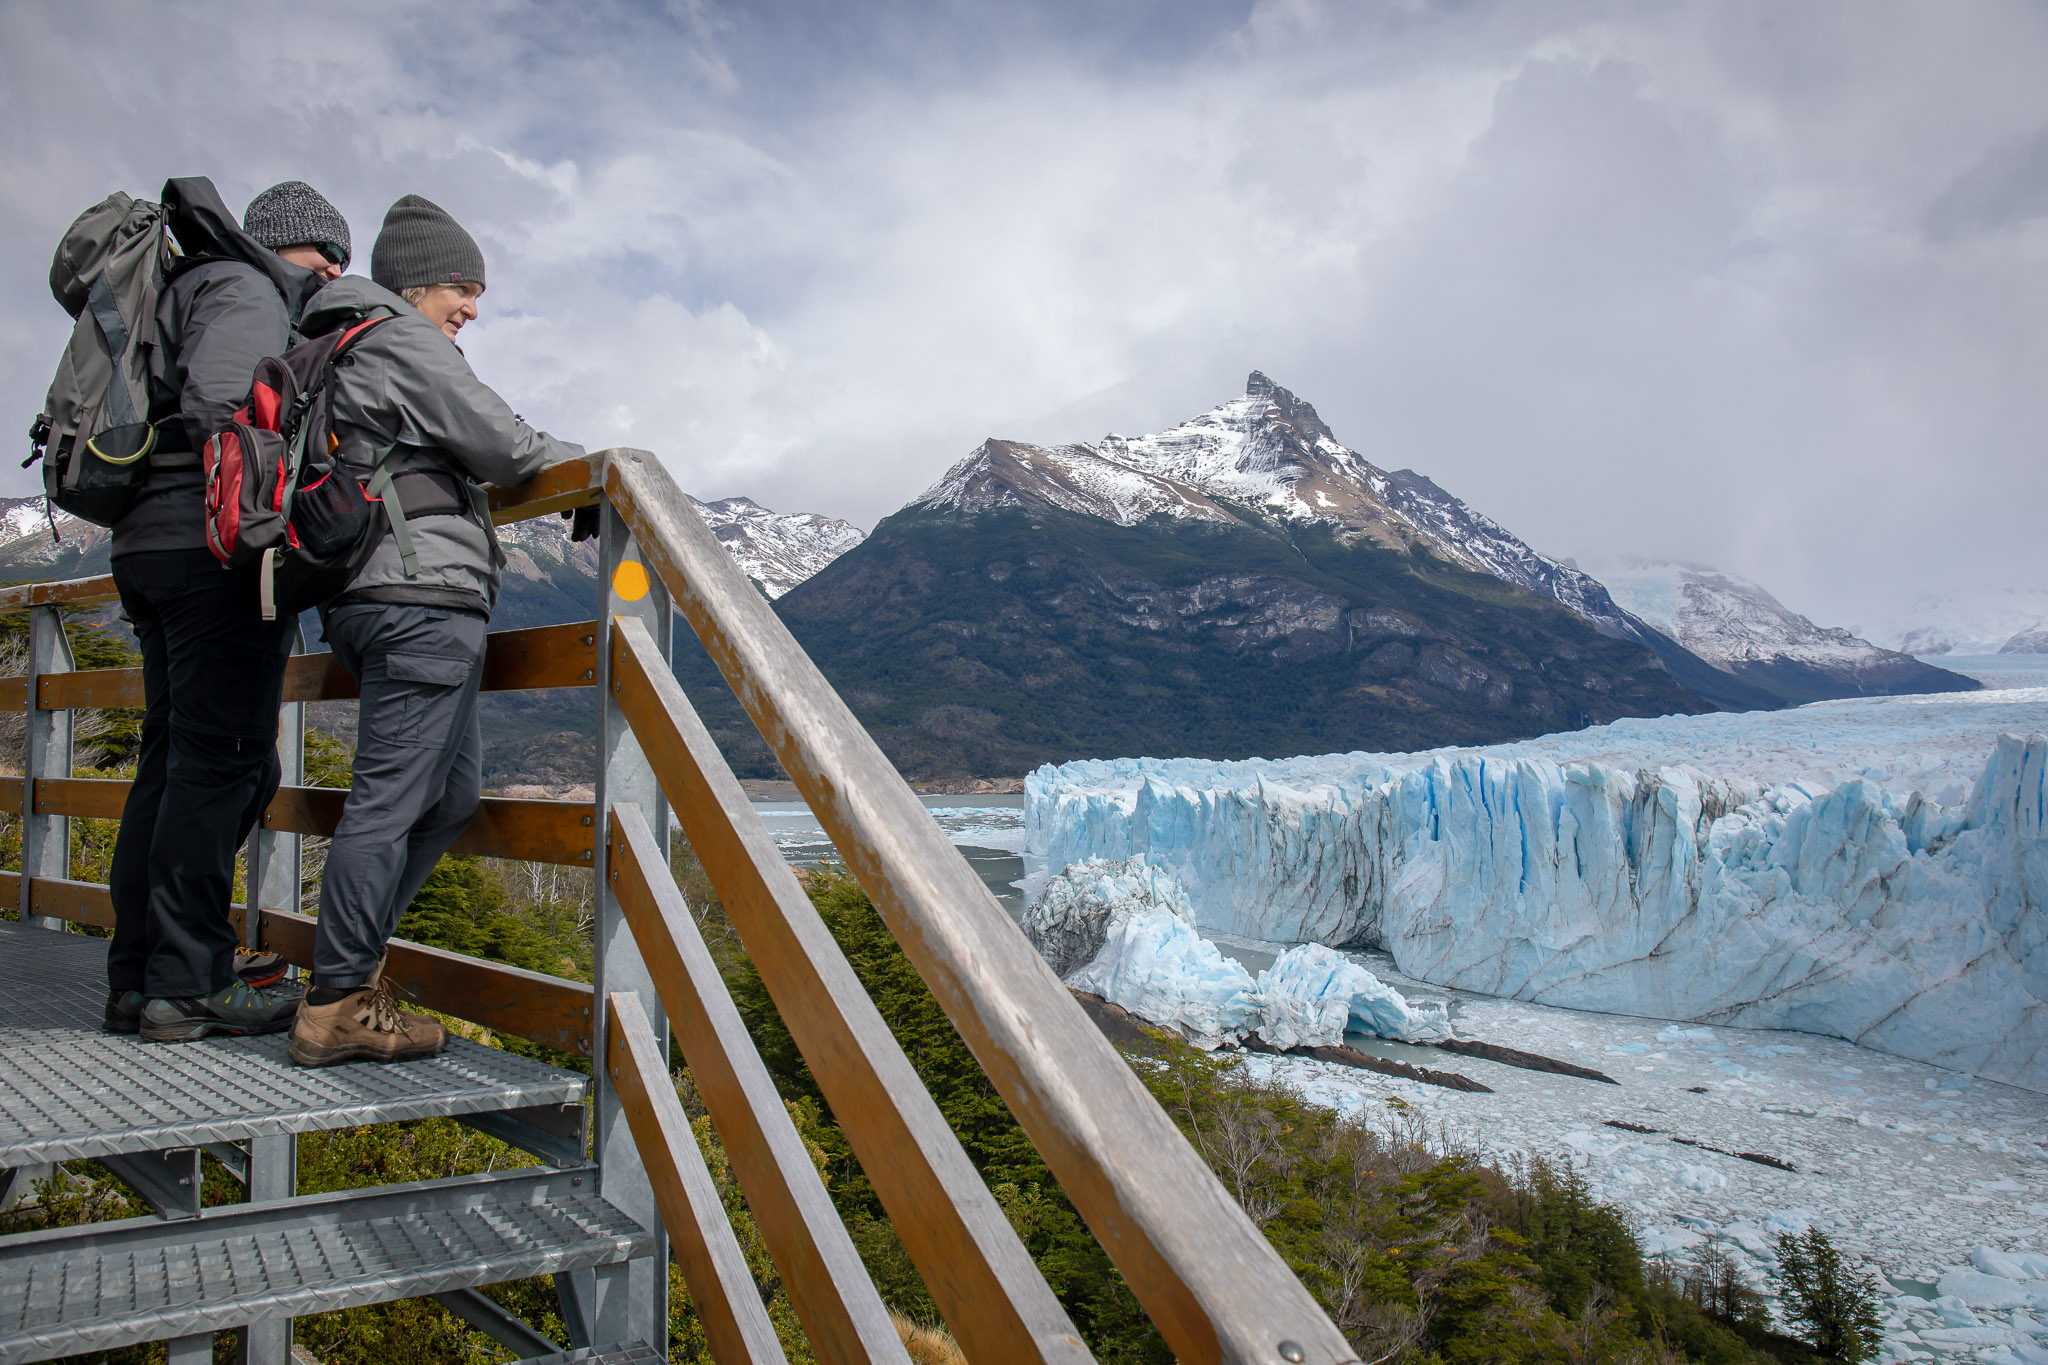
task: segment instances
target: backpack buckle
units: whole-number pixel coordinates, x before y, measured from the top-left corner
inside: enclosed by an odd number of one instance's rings
[[[48,413],[39,413],[32,423],[29,433],[31,455],[21,463],[21,468],[26,469],[44,457],[46,448],[51,432],[50,417]]]

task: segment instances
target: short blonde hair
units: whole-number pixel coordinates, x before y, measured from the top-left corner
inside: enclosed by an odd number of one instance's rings
[[[448,287],[466,290],[468,285],[475,282],[438,282],[434,284],[410,286],[399,290],[399,295],[405,302],[417,308],[427,295],[434,289]],[[478,296],[484,291],[479,287],[477,291]]]

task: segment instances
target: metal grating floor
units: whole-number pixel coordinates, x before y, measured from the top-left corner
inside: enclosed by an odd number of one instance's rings
[[[517,1171],[443,1182],[235,1208],[178,1224],[143,1219],[27,1234],[0,1240],[0,1362],[37,1360],[222,1329],[245,1322],[296,1316],[627,1260],[650,1249],[646,1231],[600,1196],[590,1173]]]
[[[437,1058],[400,1064],[301,1069],[288,1062],[284,1034],[167,1045],[102,1032],[105,940],[0,922],[0,1168],[382,1122],[583,1101],[587,1079],[581,1075],[454,1038]]]

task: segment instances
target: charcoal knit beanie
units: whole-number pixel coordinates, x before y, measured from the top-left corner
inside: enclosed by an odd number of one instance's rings
[[[484,258],[476,242],[447,212],[419,195],[406,195],[391,206],[372,249],[371,278],[377,284],[395,293],[409,287],[448,283],[485,283]]]
[[[303,181],[291,180],[273,186],[257,195],[246,208],[242,227],[258,243],[273,250],[298,245],[317,245],[345,268],[352,254],[350,233],[346,220],[330,202]]]

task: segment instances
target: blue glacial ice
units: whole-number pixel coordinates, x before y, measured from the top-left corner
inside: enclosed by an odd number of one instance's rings
[[[2048,729],[2048,690],[1914,706],[1912,698],[1800,708],[1800,712],[1638,721],[1498,748],[1230,763],[1134,758],[1043,767],[1027,781],[1027,848],[1050,868],[1142,856],[1153,871],[1174,874],[1197,929],[1255,939],[1386,950],[1404,974],[1435,984],[1568,1007],[1693,1022],[1817,1032],[2001,1081],[2048,1092],[2048,740],[1999,732],[2007,723]]]
[[[1257,979],[1198,933],[1187,892],[1176,879],[1139,857],[1115,862],[1083,861],[1051,880],[1025,917],[1023,930],[1070,986],[1096,994],[1155,1024],[1173,1028],[1199,1046],[1212,1048],[1254,1032],[1279,1047],[1336,1045],[1349,1029],[1407,1041],[1433,1041],[1450,1035],[1444,1005],[1409,1002],[1360,965],[1319,944],[1300,944],[1282,953]]]

